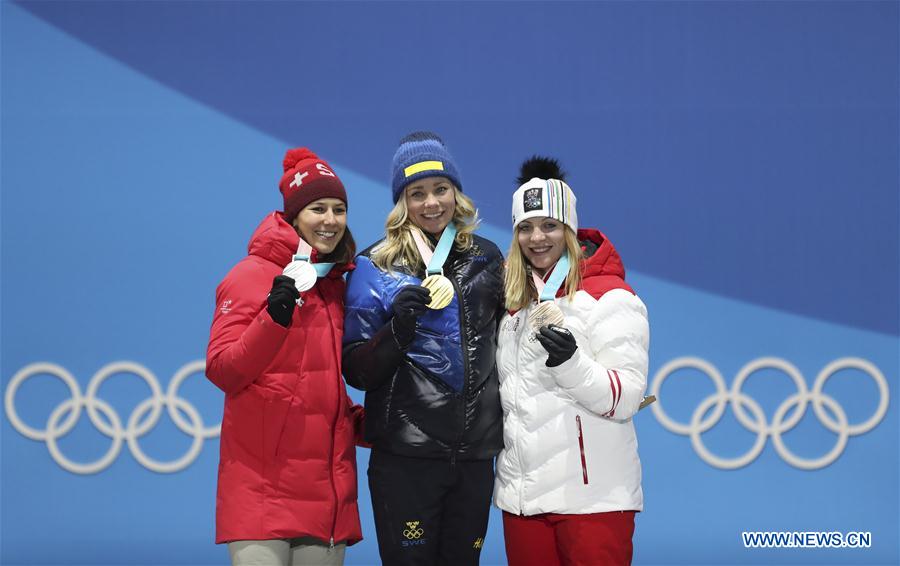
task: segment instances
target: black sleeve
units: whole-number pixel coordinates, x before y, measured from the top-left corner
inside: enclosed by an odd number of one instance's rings
[[[499,330],[500,324],[506,311],[505,298],[505,276],[506,266],[504,258],[502,254],[498,249],[499,258],[497,272],[500,283],[500,295],[495,316],[495,320],[497,333],[496,335],[499,340]]]
[[[394,337],[391,323],[384,325],[370,340],[346,344],[343,349],[342,356],[342,369],[346,382],[351,386],[359,390],[368,391],[377,389],[396,372],[404,357],[404,352],[399,346]]]

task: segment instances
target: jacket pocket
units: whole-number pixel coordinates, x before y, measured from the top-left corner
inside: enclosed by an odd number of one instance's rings
[[[267,463],[272,463],[279,454],[290,412],[291,406],[291,400],[275,399],[267,402],[263,418],[263,431],[264,458]]]
[[[260,416],[261,432],[260,442],[262,459],[265,466],[271,466],[279,454],[292,406],[297,397],[298,387],[302,378],[298,375],[290,373],[270,373],[265,378],[252,386],[256,393],[264,400]]]
[[[581,464],[583,476],[583,482],[585,485],[589,484],[584,445],[584,440],[583,429],[580,415],[577,415],[575,420],[577,426],[579,447]]]

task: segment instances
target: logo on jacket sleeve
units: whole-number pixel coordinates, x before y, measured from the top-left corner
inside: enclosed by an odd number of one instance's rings
[[[408,547],[426,544],[427,540],[423,538],[424,532],[423,528],[419,528],[420,521],[405,522],[407,527],[402,533],[407,540],[400,541],[403,547]]]
[[[223,301],[219,309],[221,313],[226,314],[231,311],[233,300],[229,299]]]
[[[478,550],[482,549],[484,541],[483,537],[478,537],[480,538],[476,538],[473,545],[473,549],[478,549]]]

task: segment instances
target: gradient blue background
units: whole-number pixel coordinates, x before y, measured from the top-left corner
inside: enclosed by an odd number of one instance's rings
[[[84,391],[96,371],[111,361],[128,360],[148,366],[164,388],[177,368],[204,356],[216,283],[245,252],[247,239],[262,216],[282,203],[276,185],[285,148],[308,144],[333,164],[350,192],[350,222],[361,247],[377,239],[389,207],[389,162],[398,139],[412,129],[441,132],[457,159],[467,192],[480,204],[486,236],[507,248],[510,204],[518,163],[534,151],[556,155],[569,171],[583,225],[600,227],[618,247],[652,318],[651,375],[673,358],[696,355],[716,365],[729,384],[742,366],[761,356],[779,356],[799,367],[808,384],[833,359],[856,355],[877,365],[891,384],[891,408],[875,430],[852,439],[836,463],[812,473],[790,467],[768,443],[758,460],[736,471],[722,471],[700,461],[687,438],[670,433],[646,410],[636,418],[644,466],[645,512],[637,518],[635,564],[895,564],[899,562],[897,377],[900,364],[898,141],[898,2],[676,2],[532,3],[50,2],[0,3],[0,187],[0,369],[4,387],[20,368],[37,361],[57,362],[75,375]],[[77,476],[58,467],[42,443],[26,439],[4,417],[0,426],[0,561],[4,564],[207,564],[227,562],[226,549],[212,545],[217,440],[207,440],[199,458],[184,471],[166,476],[145,470],[125,447],[111,467],[93,476]],[[872,531],[871,549],[749,550],[740,544],[741,530]],[[58,380],[39,375],[21,387],[15,406],[25,422],[39,429],[68,393]],[[826,388],[856,424],[867,419],[878,403],[877,389],[860,371],[836,374]],[[713,388],[701,375],[687,370],[666,380],[661,397],[667,413],[683,422]],[[795,453],[812,459],[828,452],[835,440],[810,410],[785,441]],[[754,439],[728,412],[703,439],[718,455],[734,457],[749,449]],[[110,445],[85,416],[59,446],[72,459],[88,463]],[[165,415],[140,446],[160,461],[179,457],[191,443]],[[124,421],[148,392],[138,377],[119,374],[100,389]],[[794,387],[784,374],[763,370],[745,388],[771,416]],[[375,564],[377,553],[364,473],[369,451],[359,450],[364,541],[347,552],[347,564]],[[221,418],[222,395],[197,374],[181,390],[210,426]],[[505,561],[499,518],[495,511],[482,555],[486,565]]]

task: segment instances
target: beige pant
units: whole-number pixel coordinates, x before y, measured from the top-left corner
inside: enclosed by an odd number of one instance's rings
[[[227,545],[233,566],[342,566],[346,547],[345,543],[336,543],[332,549],[325,543],[310,537],[305,537],[287,540],[251,540],[231,542]]]

